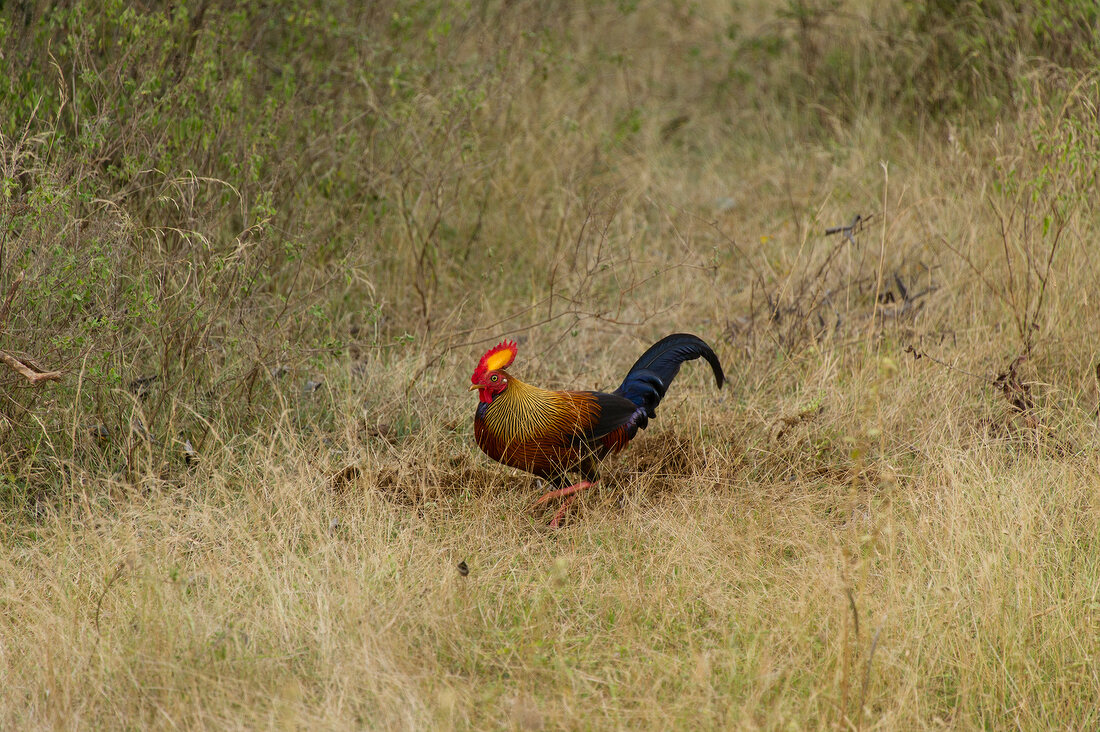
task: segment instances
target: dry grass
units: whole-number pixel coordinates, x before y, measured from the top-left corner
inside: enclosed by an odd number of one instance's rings
[[[713,31],[736,22],[745,38],[782,24],[766,12],[703,2],[690,12],[644,3],[626,15],[608,6],[570,15],[512,8],[489,22],[472,10],[430,54],[419,92],[399,99],[350,83],[321,102],[335,109],[374,104],[376,126],[340,128],[359,157],[327,157],[324,125],[306,157],[333,187],[322,197],[299,177],[283,191],[299,228],[320,233],[303,265],[273,272],[266,294],[306,281],[327,318],[268,331],[253,310],[222,296],[211,319],[180,336],[202,389],[167,391],[187,378],[149,332],[150,348],[112,345],[127,379],[158,372],[153,401],[106,382],[40,331],[43,322],[80,329],[62,306],[14,315],[0,347],[15,353],[54,347],[66,381],[24,392],[13,374],[0,384],[0,481],[6,537],[0,548],[0,728],[603,729],[607,728],[1088,729],[1100,726],[1100,466],[1096,430],[1096,216],[1089,200],[1096,175],[1093,80],[1037,66],[1020,73],[1031,102],[987,125],[967,118],[918,128],[896,122],[888,105],[810,109],[738,77],[733,55],[753,48]],[[467,377],[484,348],[507,334],[521,339],[515,373],[543,387],[611,388],[650,341],[672,330],[694,331],[715,345],[730,381],[720,393],[699,364],[685,366],[649,430],[613,462],[558,532],[530,505],[540,490],[531,478],[492,463],[473,446]],[[236,258],[262,270],[286,218],[233,240],[252,223],[162,195],[207,240],[207,249],[165,244],[165,252],[216,252],[220,235]],[[81,213],[137,259],[140,219],[120,196],[108,214]],[[8,257],[64,239],[65,215],[9,239]],[[849,17],[824,5],[802,42],[822,45]],[[450,116],[450,84],[474,79],[485,100]],[[311,326],[342,348],[284,345]],[[852,240],[823,233],[859,213],[870,218]],[[35,142],[1,139],[6,164]],[[183,463],[180,428],[194,440],[198,464]],[[508,65],[481,68],[493,49],[511,48]],[[142,440],[130,416],[145,414],[157,441]],[[367,222],[366,199],[393,205]],[[164,280],[182,288],[183,274],[165,265]],[[334,241],[351,242],[341,257],[324,253]],[[42,151],[36,174],[59,167]]]
[[[553,532],[526,508],[534,493],[525,481],[493,470],[444,467],[468,442],[417,440],[394,456],[418,464],[401,475],[430,489],[411,505],[380,492],[370,474],[337,497],[301,447],[250,448],[257,469],[226,486],[226,476],[201,474],[179,486],[106,503],[88,497],[11,535],[3,556],[5,726],[407,727],[746,726],[828,726],[841,722],[880,728],[953,726],[1092,727],[1095,723],[1099,567],[1092,540],[1100,526],[1095,457],[1053,460],[1024,456],[1005,460],[1004,448],[944,449],[905,475],[817,474],[813,454],[779,456],[729,443],[739,415],[694,398],[672,425],[657,426],[636,447],[647,474],[636,473],[628,456],[565,529]],[[696,420],[711,424],[711,439],[676,432]],[[791,477],[754,478],[789,465]]]

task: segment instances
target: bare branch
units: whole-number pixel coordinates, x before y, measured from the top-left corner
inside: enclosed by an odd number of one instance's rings
[[[62,372],[58,371],[46,371],[36,370],[22,361],[0,350],[0,360],[11,368],[24,376],[32,385],[36,385],[40,382],[54,380],[60,380],[62,376]]]

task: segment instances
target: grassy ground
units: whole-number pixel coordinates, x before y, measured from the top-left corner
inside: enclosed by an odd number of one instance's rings
[[[12,62],[3,91],[0,351],[65,374],[36,386],[0,364],[0,728],[591,728],[1090,729],[1100,725],[1100,520],[1096,282],[1097,78],[1077,69],[1087,44],[1042,46],[1046,10],[991,4],[986,14],[860,3],[596,4],[569,12],[534,5],[438,3],[232,11],[203,4],[131,18],[121,6],[95,13],[79,3],[0,10]],[[654,420],[554,532],[533,479],[491,462],[474,447],[468,378],[483,351],[508,335],[521,343],[513,373],[545,388],[612,388],[650,342],[682,329],[713,344],[730,379],[721,392],[699,362],[685,366]],[[825,232],[862,215],[850,238]],[[1063,15],[1076,22],[1092,11],[1067,1]]]

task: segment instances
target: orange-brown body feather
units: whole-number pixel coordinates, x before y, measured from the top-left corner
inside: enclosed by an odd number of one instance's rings
[[[506,374],[509,386],[488,404],[482,404],[475,418],[474,429],[476,443],[491,458],[506,465],[530,472],[543,478],[553,478],[576,466],[584,466],[624,447],[636,430],[631,428],[630,417],[636,407],[624,399],[594,392],[552,391],[532,386]]]

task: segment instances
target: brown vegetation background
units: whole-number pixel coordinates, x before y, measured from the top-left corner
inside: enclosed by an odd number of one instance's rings
[[[0,3],[0,726],[7,728],[744,728],[781,729],[1096,728],[1100,705],[1100,599],[1097,306],[1098,12],[1089,2],[644,2],[181,3],[60,2]],[[720,393],[696,363],[685,367],[654,421],[555,533],[529,505],[540,489],[531,478],[490,462],[473,446],[468,376],[483,351],[506,336],[521,342],[514,373],[545,388],[612,388],[650,342],[682,329],[713,344],[730,380]]]

